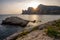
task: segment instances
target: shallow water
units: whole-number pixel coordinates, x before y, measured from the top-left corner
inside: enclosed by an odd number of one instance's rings
[[[23,28],[19,26],[15,26],[7,25],[1,25],[2,20],[3,20],[7,17],[9,17],[9,15],[1,15],[0,18],[0,40],[2,40],[11,35],[17,32],[19,32],[23,30]]]

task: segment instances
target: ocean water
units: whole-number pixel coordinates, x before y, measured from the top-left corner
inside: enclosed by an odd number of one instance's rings
[[[22,27],[18,26],[6,25],[1,25],[2,20],[3,20],[8,17],[13,16],[17,16],[15,15],[0,15],[0,40],[2,40],[11,35],[17,32],[20,32],[24,29]]]
[[[60,15],[22,15],[16,14],[13,14],[9,15],[0,15],[0,40],[2,40],[11,35],[17,32],[20,32],[24,29],[22,27],[18,26],[6,25],[1,25],[2,20],[3,20],[8,17],[12,16],[16,16],[26,20],[30,20],[31,21],[36,20],[37,22],[41,21],[40,24],[43,24],[49,21],[51,21],[55,20],[60,19]]]

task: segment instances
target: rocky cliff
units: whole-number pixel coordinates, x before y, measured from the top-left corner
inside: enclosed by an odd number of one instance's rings
[[[31,7],[28,8],[28,10],[24,10],[23,9],[22,14],[38,14],[42,15],[40,14],[45,15],[60,15],[60,6],[53,6],[43,5],[41,4],[35,9]]]

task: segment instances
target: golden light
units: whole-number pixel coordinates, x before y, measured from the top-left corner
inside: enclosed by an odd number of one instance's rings
[[[27,6],[30,7],[37,8],[37,7],[40,3],[36,1],[32,1],[28,3]]]
[[[30,15],[30,19],[31,21],[36,20],[38,21],[38,15]]]

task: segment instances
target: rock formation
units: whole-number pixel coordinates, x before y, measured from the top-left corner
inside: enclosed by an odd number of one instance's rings
[[[59,15],[60,13],[60,6],[51,6],[45,5],[39,4],[41,5],[37,5],[39,6],[35,9],[32,8],[34,7],[30,7],[26,10],[24,10],[23,9],[22,14],[36,14],[49,15]]]
[[[25,27],[28,23],[30,21],[26,20],[22,19],[23,18],[15,17],[9,17],[2,21],[2,24],[7,25],[15,25]]]

